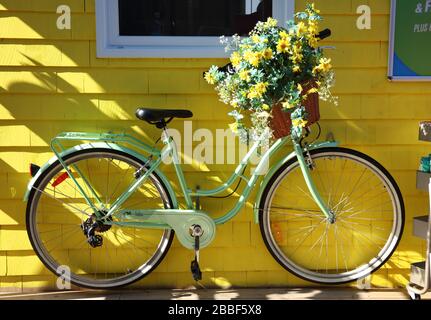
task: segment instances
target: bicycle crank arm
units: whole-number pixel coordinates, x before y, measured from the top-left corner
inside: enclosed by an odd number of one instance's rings
[[[199,240],[201,249],[209,245],[215,237],[216,231],[216,226],[212,218],[202,211],[192,210],[166,209],[151,209],[147,210],[123,210],[114,215],[120,219],[131,220],[138,223],[141,228],[150,228],[155,225],[169,227],[174,230],[178,239],[182,245],[188,249],[195,249],[195,237],[191,235],[190,230],[195,225],[199,225],[202,229],[202,234]],[[121,225],[121,223],[112,223],[117,224]]]

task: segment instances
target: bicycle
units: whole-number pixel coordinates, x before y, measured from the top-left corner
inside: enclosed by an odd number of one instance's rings
[[[153,124],[162,130],[163,151],[152,147],[127,134],[62,133],[53,139],[50,147],[56,155],[42,167],[32,166],[32,176],[25,197],[28,201],[26,216],[28,236],[37,255],[48,269],[60,276],[59,267],[65,265],[71,269],[70,281],[78,286],[101,289],[113,288],[135,282],[153,271],[166,255],[175,234],[183,246],[196,252],[191,265],[193,276],[196,280],[202,279],[199,264],[199,250],[208,246],[215,237],[216,226],[232,219],[242,208],[259,178],[259,171],[265,162],[289,142],[289,137],[278,139],[264,155],[249,179],[242,175],[251,156],[260,144],[256,142],[227,181],[213,190],[192,190],[188,187],[179,161],[175,142],[169,134],[166,124],[174,118],[190,118],[192,113],[186,110],[137,109],[137,117]],[[293,141],[293,151],[271,166],[261,182],[254,205],[255,222],[259,223],[264,242],[269,251],[281,266],[301,278],[314,282],[329,284],[347,283],[366,276],[378,269],[389,259],[401,238],[404,222],[404,205],[400,191],[395,181],[384,167],[368,156],[354,150],[338,147],[336,142],[325,142],[306,144]],[[228,189],[238,179],[245,179],[246,185],[236,205],[221,217],[214,219],[195,206],[192,198],[217,195]],[[166,157],[171,157],[187,208],[180,210],[178,199],[169,180],[158,168]],[[60,141],[85,140],[90,142],[66,149]],[[124,144],[141,149],[148,157]],[[353,250],[361,252],[355,256]]]
[[[339,147],[337,142],[330,141],[306,143],[304,139],[298,141],[288,136],[279,139],[263,154],[253,173],[248,177],[244,176],[246,167],[252,156],[259,148],[261,140],[256,141],[228,179],[216,188],[207,190],[189,188],[178,157],[177,146],[166,126],[175,118],[191,118],[193,112],[186,110],[167,110],[139,108],[135,115],[162,130],[161,137],[153,147],[128,134],[65,132],[52,139],[50,146],[55,155],[41,167],[31,164],[30,169],[32,177],[24,198],[27,202],[26,217],[27,232],[33,249],[46,267],[56,275],[64,277],[62,266],[68,266],[70,273],[67,278],[75,285],[97,289],[113,288],[130,284],[151,273],[165,257],[171,245],[175,233],[181,245],[195,253],[190,269],[195,280],[203,279],[199,263],[199,251],[211,244],[216,234],[216,226],[232,220],[245,205],[252,191],[260,180],[253,209],[255,222],[259,224],[264,243],[272,256],[282,267],[302,279],[323,284],[343,284],[365,277],[380,268],[391,256],[400,241],[404,226],[404,203],[399,187],[388,171],[374,159],[355,150]],[[233,208],[218,218],[211,218],[193,198],[216,196],[229,189],[238,180],[244,180],[246,185]],[[159,167],[167,159],[171,159],[186,208],[180,208],[180,203],[172,184]],[[260,174],[275,154],[281,154],[281,158],[271,165],[261,180]],[[62,141],[88,141],[68,148],[63,145]],[[292,141],[293,151],[286,155],[284,147]],[[164,145],[162,151],[154,147],[160,139]],[[328,30],[318,35],[321,39],[330,35]]]

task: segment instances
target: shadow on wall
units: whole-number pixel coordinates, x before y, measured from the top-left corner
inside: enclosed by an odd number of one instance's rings
[[[92,56],[86,64],[81,66],[79,61],[73,59],[76,55],[74,46],[57,45],[58,41],[50,40],[50,35],[34,28],[31,20],[25,21],[27,15],[22,15],[21,21],[41,35],[44,40],[5,40],[2,45],[23,45],[24,50],[18,49],[13,55],[20,55],[19,64],[11,66],[0,66],[0,70],[6,75],[0,79],[0,106],[4,109],[0,125],[4,136],[0,142],[0,176],[5,183],[0,184],[2,192],[1,220],[2,230],[20,230],[20,239],[1,237],[8,243],[0,250],[10,252],[12,257],[19,249],[18,256],[34,256],[25,233],[25,205],[22,200],[29,178],[27,165],[31,162],[41,165],[53,155],[48,147],[51,139],[60,132],[72,131],[106,132],[110,131],[131,133],[149,143],[156,140],[160,134],[159,130],[141,121],[136,120],[134,115],[136,107],[143,105],[149,105],[155,108],[163,108],[168,106],[168,96],[164,94],[152,95],[148,93],[148,80],[145,67],[139,69],[123,68],[119,71],[115,68],[101,70],[91,64]],[[53,46],[60,52],[63,58],[71,61],[70,66],[50,66],[45,57],[42,62],[26,52],[37,46]],[[40,269],[33,268],[31,274],[46,275],[47,271],[40,263]],[[90,54],[94,54],[88,41],[86,47]],[[201,76],[203,70],[195,70],[196,78]],[[10,269],[3,277],[13,274]],[[133,78],[136,83],[126,83]],[[128,77],[116,77],[117,73]],[[182,103],[181,108],[188,107]],[[187,101],[182,97],[180,101]],[[87,86],[92,88],[86,91]]]
[[[139,125],[146,126],[145,130],[149,134],[141,138],[148,141],[156,136],[156,131],[148,125],[134,119],[135,106],[126,111],[117,107],[114,112],[108,115],[101,110],[100,103],[102,94],[84,94],[77,87],[62,79],[60,70],[71,72],[75,71],[74,68],[66,69],[62,67],[55,68],[55,72],[29,57],[24,55],[32,64],[23,65],[37,81],[39,85],[32,82],[13,82],[6,87],[2,86],[0,81],[0,92],[5,94],[10,93],[16,93],[23,99],[14,99],[7,97],[0,97],[3,106],[7,109],[17,125],[25,125],[39,138],[31,143],[31,147],[44,145],[39,139],[47,145],[56,134],[65,131],[81,131],[104,132],[115,130],[120,132],[129,131],[132,125]],[[94,81],[103,89],[103,80],[109,81],[109,70],[105,75]],[[119,98],[124,101],[127,97]],[[78,77],[83,77],[79,72]],[[33,72],[32,68],[38,70]],[[119,122],[117,120],[126,120]]]

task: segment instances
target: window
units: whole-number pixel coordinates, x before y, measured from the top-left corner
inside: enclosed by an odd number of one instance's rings
[[[176,57],[180,58],[187,57],[195,58],[202,57],[223,57],[227,55],[219,41],[221,35],[229,36],[235,34],[246,35],[258,21],[266,20],[267,17],[272,16],[282,22],[292,18],[294,10],[294,0],[139,0],[96,0],[97,38],[97,57]]]

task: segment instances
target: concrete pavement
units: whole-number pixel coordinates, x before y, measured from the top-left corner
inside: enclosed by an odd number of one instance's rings
[[[361,290],[350,288],[245,288],[243,289],[193,289],[187,290],[171,289],[156,289],[146,290],[138,289],[103,291],[90,290],[68,291],[59,291],[32,293],[14,293],[0,292],[0,300],[107,300],[235,300],[239,299],[244,300],[409,300],[406,290],[400,289],[381,289]],[[431,299],[431,293],[427,293],[421,299]]]

